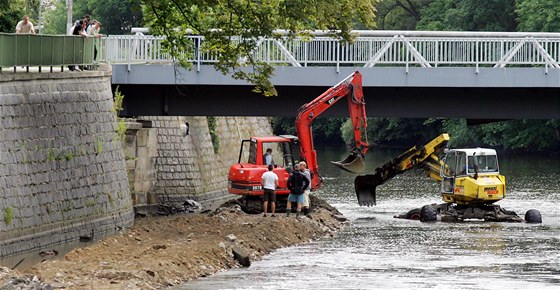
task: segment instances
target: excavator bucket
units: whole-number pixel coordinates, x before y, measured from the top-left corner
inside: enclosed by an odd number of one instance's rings
[[[331,163],[343,170],[353,173],[360,173],[364,171],[365,169],[365,164],[362,157],[360,155],[350,154],[348,157],[341,161],[331,161]]]
[[[354,183],[357,196],[358,202],[360,206],[371,206],[376,205],[376,187],[383,182],[379,179],[379,174],[375,174],[373,175],[369,174],[367,175],[361,175],[356,177]]]

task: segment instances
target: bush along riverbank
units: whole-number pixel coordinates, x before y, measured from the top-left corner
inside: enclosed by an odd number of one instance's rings
[[[312,211],[310,215],[296,218],[294,213],[287,218],[283,212],[273,217],[245,213],[236,202],[227,202],[212,212],[177,215],[137,218],[132,228],[126,230],[115,236],[103,239],[88,247],[74,249],[59,259],[45,261],[23,272],[0,269],[0,289],[97,289],[101,288],[122,289],[156,289],[165,288],[232,268],[246,266],[278,248],[296,245],[318,239],[331,237],[348,223],[339,211],[321,199],[312,195]]]

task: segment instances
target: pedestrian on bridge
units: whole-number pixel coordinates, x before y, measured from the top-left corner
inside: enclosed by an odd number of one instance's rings
[[[21,21],[17,23],[16,28],[16,34],[35,34],[35,32],[33,24],[29,21],[29,18],[26,14]]]
[[[87,33],[85,31],[86,25],[87,27],[87,22],[83,20],[79,20],[77,25],[74,26],[72,33],[72,35],[82,36],[83,37],[87,37]],[[74,65],[70,65],[69,67],[68,65],[69,70],[74,71],[80,71],[82,70]]]
[[[97,61],[97,55],[98,49],[97,51],[98,42],[97,44],[99,38],[103,37],[103,34],[100,34],[99,32],[101,28],[101,23],[97,20],[93,20],[92,23],[91,27],[90,25],[87,32],[88,36],[98,38],[95,40],[94,49],[94,63],[98,62]]]

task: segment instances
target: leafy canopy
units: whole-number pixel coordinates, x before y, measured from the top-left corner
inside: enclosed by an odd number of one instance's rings
[[[120,35],[128,33],[132,27],[139,27],[143,26],[143,19],[142,12],[139,0],[73,0],[73,21],[77,20],[87,14],[91,15],[91,19],[96,19],[102,23],[101,34],[111,35],[115,34]],[[46,34],[66,34],[67,8],[65,0],[53,0],[54,9],[46,9],[44,18]]]
[[[184,66],[189,66],[188,57],[195,49],[194,43],[184,36],[190,33],[204,36],[204,42],[200,49],[214,54],[219,58],[215,65],[216,69],[225,74],[231,73],[235,79],[245,80],[256,85],[255,91],[266,96],[278,94],[270,81],[274,68],[265,62],[257,60],[252,53],[259,46],[259,37],[281,37],[273,32],[276,28],[289,31],[288,37],[294,37],[305,30],[328,30],[347,42],[352,40],[351,30],[357,22],[370,29],[374,27],[375,7],[376,0],[323,0],[319,1],[291,0],[141,0],[145,7],[145,15],[153,34],[165,35],[167,39],[165,46],[168,52]],[[242,37],[237,41],[231,41],[238,36]]]
[[[464,31],[515,31],[517,24],[515,17],[515,0],[497,0],[493,1],[481,0],[434,0],[421,10],[421,18],[417,25],[416,29],[421,30]]]
[[[518,16],[519,26],[519,31],[532,31],[555,32],[560,31],[560,6],[558,1],[542,0],[521,0],[516,5],[516,12]]]
[[[414,30],[418,21],[421,19],[421,10],[430,3],[433,1],[431,0],[381,0],[377,6],[377,20],[379,28],[383,30]]]

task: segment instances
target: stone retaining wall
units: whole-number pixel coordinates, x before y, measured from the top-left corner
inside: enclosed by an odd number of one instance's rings
[[[133,176],[142,179],[133,181],[133,194],[144,192],[149,196],[141,200],[148,200],[150,196],[155,196],[158,203],[181,203],[191,198],[205,205],[235,197],[227,194],[227,178],[230,165],[238,161],[239,150],[242,139],[246,139],[252,136],[272,135],[272,130],[267,118],[261,117],[171,117],[161,116],[159,117],[140,117],[136,120],[144,123],[149,122],[150,129],[145,128],[137,132],[146,135],[146,149],[139,144],[135,155],[136,165],[128,168],[136,168]],[[211,124],[211,119],[215,120],[215,125]],[[212,134],[216,135],[214,140],[212,140]],[[213,146],[216,141],[219,145]],[[157,148],[153,148],[155,142]]]
[[[55,244],[77,240],[81,237],[87,239],[101,237],[131,225],[134,217],[122,147],[115,131],[117,124],[113,107],[110,70],[78,73],[46,73],[0,74],[0,215],[0,258],[23,252],[42,249]]]

